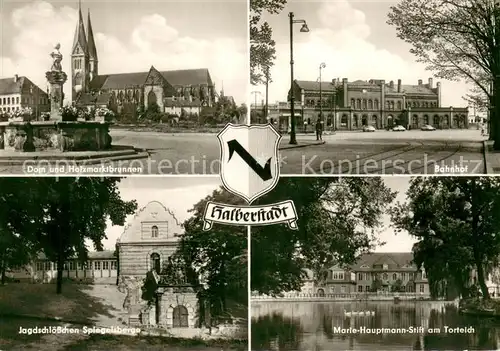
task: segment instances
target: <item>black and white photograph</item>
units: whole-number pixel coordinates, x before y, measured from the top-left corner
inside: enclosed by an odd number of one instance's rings
[[[0,9],[0,172],[6,174],[59,174],[82,175],[119,174],[215,174],[219,172],[219,146],[215,135],[228,123],[245,124],[248,116],[246,101],[248,94],[248,31],[247,18],[248,6],[246,0],[200,1],[37,0],[29,1],[1,0]]]
[[[248,231],[246,227],[219,226],[215,223],[211,231],[203,231],[203,215],[207,201],[213,200],[237,204],[241,201],[223,189],[219,177],[100,177],[44,177],[0,178],[2,216],[0,238],[0,350],[14,350],[180,350],[239,351],[248,350]]]
[[[500,10],[494,0],[433,0],[424,2],[417,0],[362,1],[354,0],[341,0],[318,2],[276,0],[263,2],[250,0],[250,32],[251,88],[249,100],[252,124],[271,124],[284,135],[281,145],[281,174],[311,174],[322,175],[355,174],[494,174],[500,172],[500,136],[496,124],[500,103],[496,103],[499,69],[495,58],[500,50],[500,31],[495,23],[500,23]]]
[[[268,201],[278,201],[286,198],[294,201],[299,219],[297,231],[290,230],[286,226],[251,228],[251,350],[308,351],[437,350],[497,350],[500,346],[500,299],[499,259],[500,255],[500,180],[495,177],[405,177],[396,177],[315,178],[307,177],[282,178]]]

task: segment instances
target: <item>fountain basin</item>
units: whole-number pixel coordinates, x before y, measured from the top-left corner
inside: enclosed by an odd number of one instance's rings
[[[97,121],[13,121],[9,122],[0,122],[0,150],[11,151],[26,152],[47,151],[58,150],[63,152],[76,151],[98,151],[111,149],[112,138],[109,134],[109,129],[110,123]]]

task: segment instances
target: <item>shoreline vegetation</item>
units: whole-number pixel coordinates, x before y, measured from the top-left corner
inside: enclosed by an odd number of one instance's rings
[[[459,312],[462,314],[479,317],[500,318],[500,301],[492,299],[486,299],[478,297],[473,298],[461,299],[459,305]]]

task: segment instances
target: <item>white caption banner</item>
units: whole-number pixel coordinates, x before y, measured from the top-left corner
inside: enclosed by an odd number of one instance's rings
[[[282,202],[268,205],[256,206],[238,206],[208,202],[206,206],[204,217],[204,225],[203,230],[207,231],[211,229],[214,223],[239,226],[266,225],[270,225],[282,223],[286,223],[290,229],[298,230],[297,221],[298,217],[296,211],[293,201],[288,200]]]

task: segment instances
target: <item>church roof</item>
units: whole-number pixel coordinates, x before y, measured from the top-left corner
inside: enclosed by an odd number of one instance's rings
[[[100,75],[93,79],[89,87],[93,90],[109,90],[130,88],[143,86],[150,71],[146,72],[124,73],[104,75]],[[207,85],[212,86],[213,84],[208,69],[205,68],[201,69],[191,69],[167,71],[160,71],[161,75],[173,86]]]
[[[83,17],[82,15],[81,8],[79,8],[79,18],[75,32],[72,50],[73,54],[75,50],[75,49],[78,45],[82,47],[83,53],[87,53],[87,41],[85,33],[85,29],[83,21]]]
[[[92,27],[90,14],[90,10],[89,9],[88,16],[88,20],[87,31],[88,37],[87,35],[88,53],[90,58],[96,60],[97,60],[97,51],[95,43],[93,31]]]
[[[38,92],[33,91],[34,95],[38,93],[40,95],[47,93],[41,89],[25,76],[19,76],[16,81],[15,77],[3,78],[0,79],[0,95],[15,94],[19,94],[23,92],[28,94],[31,86],[35,89],[38,89]]]
[[[79,95],[77,101],[79,105],[106,105],[110,102],[111,98],[111,93],[104,93],[96,95],[94,93],[94,95],[90,93],[84,93]]]

